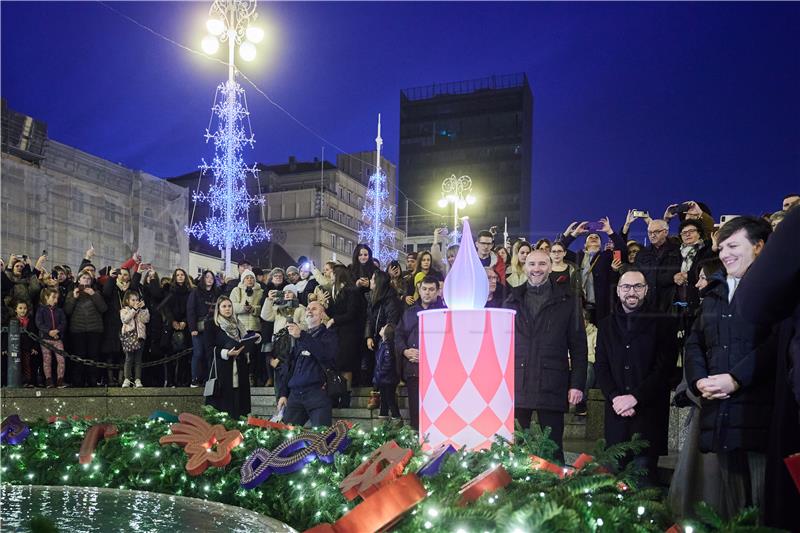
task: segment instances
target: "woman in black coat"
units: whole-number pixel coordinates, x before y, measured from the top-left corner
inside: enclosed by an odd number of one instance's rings
[[[143,359],[146,362],[157,360],[166,353],[161,347],[164,325],[163,317],[159,307],[164,298],[160,280],[156,271],[152,268],[142,273],[141,284],[141,291],[143,300],[151,318],[147,324],[147,333],[144,346]],[[146,386],[163,386],[163,371],[161,367],[144,367],[143,372],[143,381]]]
[[[176,268],[173,273],[167,295],[162,303],[165,319],[165,331],[170,336],[169,353],[177,353],[191,346],[191,341],[187,315],[188,299],[193,287],[192,281],[182,268]],[[185,357],[164,365],[164,387],[189,385],[190,375],[190,357]]]
[[[132,278],[130,272],[127,268],[111,270],[110,276],[104,285],[102,291],[108,309],[104,315],[104,331],[102,349],[106,362],[111,363],[118,363],[122,361],[122,348],[120,338],[121,324],[120,312],[125,291],[131,290],[139,292],[139,283],[140,277],[137,272]],[[109,386],[119,386],[117,378],[119,372],[108,369],[105,381],[101,375],[99,385],[104,381]]]
[[[739,217],[723,225],[718,234],[720,258],[727,271],[727,277],[721,272],[714,275],[705,289],[700,311],[685,347],[685,369],[687,384],[697,396],[702,396],[700,412],[700,451],[716,453],[719,459],[722,478],[720,484],[729,503],[721,514],[733,513],[753,504],[763,511],[765,455],[769,439],[769,425],[773,407],[775,347],[769,326],[753,324],[743,318],[731,301],[738,283],[761,250],[771,231],[769,224],[763,220],[750,217]]]
[[[357,287],[361,290],[362,294],[366,294],[370,289],[370,281],[374,272],[378,269],[374,263],[373,258],[373,253],[370,247],[365,244],[358,244],[355,248],[353,253],[352,262],[349,268],[352,279]]]
[[[331,290],[330,302],[326,312],[330,318],[327,324],[328,329],[335,329],[338,340],[338,347],[336,360],[338,369],[348,382],[348,388],[352,386],[354,373],[359,373],[361,365],[362,348],[364,344],[364,331],[366,316],[366,301],[361,292],[352,282],[348,269],[343,265],[335,265],[334,270],[334,278]]]
[[[213,323],[209,321],[209,330],[205,333],[214,357],[210,377],[216,377],[214,395],[206,397],[206,403],[236,419],[251,412],[249,373],[249,366],[252,354],[242,348],[236,349],[237,343],[247,335],[247,330],[236,318],[231,300],[227,297],[221,296],[216,303]]]
[[[402,317],[402,307],[396,292],[391,285],[389,275],[385,272],[376,269],[370,280],[370,290],[366,327],[365,331],[366,345],[370,352],[374,352],[381,340],[379,333],[382,328],[388,324],[395,326]]]

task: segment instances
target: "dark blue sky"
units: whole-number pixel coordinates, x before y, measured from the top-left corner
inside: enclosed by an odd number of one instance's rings
[[[630,206],[661,214],[666,204],[692,198],[708,202],[716,215],[777,210],[783,193],[800,187],[800,3],[368,3],[260,3],[260,19],[268,34],[255,62],[242,67],[266,92],[310,127],[348,152],[373,148],[376,113],[383,113],[385,151],[392,160],[398,160],[399,93],[402,88],[516,72],[527,72],[534,93],[533,216],[535,235],[550,235],[574,219],[610,215],[617,226]],[[11,107],[47,122],[52,138],[110,160],[160,176],[172,176],[193,170],[212,150],[202,142],[215,87],[227,74],[225,67],[181,50],[126,20],[99,3],[2,3],[2,93]],[[322,143],[246,86],[258,146],[247,159],[276,164],[292,154],[304,160],[319,156]],[[210,3],[113,2],[113,7],[179,42],[198,49]],[[326,146],[326,159],[335,160],[334,148]]]

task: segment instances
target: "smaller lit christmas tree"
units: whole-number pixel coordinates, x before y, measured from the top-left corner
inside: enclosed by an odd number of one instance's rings
[[[371,248],[374,256],[384,266],[390,261],[396,259],[398,253],[394,248],[395,234],[390,224],[394,214],[393,206],[388,203],[387,177],[383,172],[380,165],[380,157],[382,144],[380,114],[378,114],[378,133],[376,139],[376,170],[370,177],[366,193],[365,201],[362,213],[362,225],[359,231],[359,241],[368,244]]]

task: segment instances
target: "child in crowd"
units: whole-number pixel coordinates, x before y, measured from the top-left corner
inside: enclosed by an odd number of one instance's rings
[[[20,325],[20,343],[19,347],[22,366],[23,378],[23,386],[26,388],[32,388],[37,386],[40,363],[36,348],[36,344],[31,337],[26,334],[22,330],[33,332],[34,328],[34,321],[30,315],[28,305],[25,301],[16,301],[14,305],[15,317]]]
[[[64,350],[63,341],[67,326],[67,318],[65,312],[58,305],[61,292],[55,288],[48,287],[43,289],[40,295],[41,306],[37,309],[35,324],[39,332],[39,336],[47,341],[40,344],[45,379],[47,388],[59,387],[64,389],[65,359],[63,355],[54,350]],[[52,376],[52,357],[55,353],[56,363],[56,380]]]
[[[402,422],[396,395],[396,389],[399,382],[394,351],[394,325],[387,324],[379,332],[381,341],[376,351],[376,361],[373,379],[373,384],[380,390],[380,407],[379,418],[388,419],[390,412],[392,418]]]
[[[124,367],[124,380],[121,387],[129,387],[134,386],[138,388],[143,386],[141,380],[143,346],[146,335],[146,326],[150,318],[149,312],[137,292],[129,290],[124,294],[120,316],[122,324],[120,338],[125,358]],[[135,382],[131,381],[135,375]]]

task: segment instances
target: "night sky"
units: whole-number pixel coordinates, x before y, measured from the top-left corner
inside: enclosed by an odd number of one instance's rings
[[[571,221],[610,215],[615,226],[622,224],[627,207],[643,208],[660,216],[666,204],[694,198],[710,204],[715,216],[778,210],[784,193],[800,188],[800,4],[782,3],[657,3],[265,3],[259,5],[259,20],[268,33],[254,64],[241,64],[243,71],[272,97],[312,129],[347,152],[374,148],[376,114],[383,113],[385,153],[398,162],[399,94],[403,88],[525,71],[534,92],[533,178],[533,236],[551,235]],[[48,123],[50,137],[98,156],[166,178],[192,171],[212,150],[203,140],[216,84],[227,76],[227,67],[181,49],[139,27],[99,3],[2,3],[2,93],[11,107]],[[245,83],[257,145],[247,160],[278,164],[293,155],[304,161],[319,155],[324,143],[287,117]],[[210,3],[113,2],[109,5],[172,39],[198,50]],[[334,162],[336,149],[328,144],[324,157]]]

